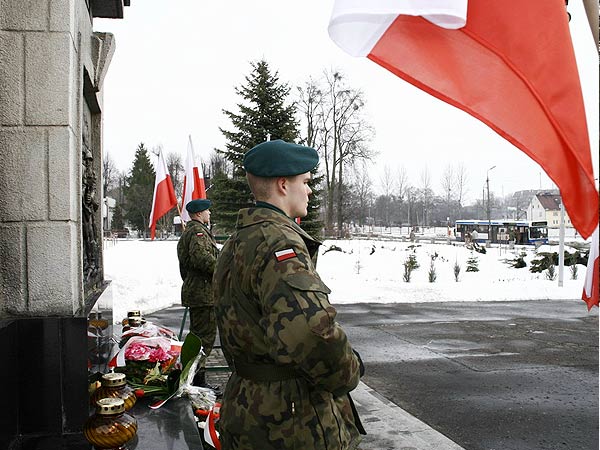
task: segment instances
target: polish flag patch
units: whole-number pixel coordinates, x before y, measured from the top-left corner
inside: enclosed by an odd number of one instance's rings
[[[297,256],[296,252],[291,248],[283,250],[282,250],[275,252],[275,256],[278,262],[281,262],[286,260]]]
[[[196,234],[198,237],[204,236],[205,235],[201,232],[200,232]]]

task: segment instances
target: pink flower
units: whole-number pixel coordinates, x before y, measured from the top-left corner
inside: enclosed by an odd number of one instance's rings
[[[171,355],[160,347],[158,347],[153,349],[148,357],[149,362],[163,361],[168,359],[171,358]]]
[[[140,343],[135,342],[129,345],[125,351],[125,358],[129,360],[133,360],[138,361],[143,360],[147,360],[150,356],[153,349],[152,348]]]

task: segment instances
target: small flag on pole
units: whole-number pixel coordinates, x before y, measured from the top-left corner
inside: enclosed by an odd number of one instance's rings
[[[189,214],[187,212],[185,205],[192,200],[206,198],[206,193],[202,168],[196,164],[191,136],[189,136],[187,155],[185,165],[182,199],[181,204],[181,216],[183,221],[186,222],[190,220]]]
[[[161,150],[159,150],[153,199],[152,210],[150,216],[150,221],[151,239],[155,239],[156,222],[177,204],[174,188]]]

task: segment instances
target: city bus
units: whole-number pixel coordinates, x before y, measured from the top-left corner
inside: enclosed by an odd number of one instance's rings
[[[466,236],[477,230],[477,243],[485,243],[488,239],[493,243],[508,243],[513,241],[517,244],[525,244],[540,245],[548,242],[548,234],[546,222],[531,222],[524,220],[495,219],[491,220],[468,219],[470,220],[457,220],[455,224],[455,234],[457,241],[465,241]],[[489,230],[491,224],[491,234]]]

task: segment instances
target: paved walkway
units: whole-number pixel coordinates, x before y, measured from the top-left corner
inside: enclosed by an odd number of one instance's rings
[[[443,435],[411,415],[398,406],[380,395],[368,386],[361,382],[352,395],[364,426],[368,434],[364,437],[360,447],[363,450],[463,450],[461,447]]]
[[[360,446],[360,450],[464,450],[464,449],[382,396],[365,384],[361,382],[352,395],[364,426],[368,434],[363,437],[363,441]],[[173,306],[147,315],[147,319],[167,327],[178,333],[180,328],[184,309],[180,306]],[[224,386],[228,376],[228,372],[221,370],[212,371],[208,370],[207,381],[211,384]],[[207,368],[226,365],[220,349],[216,348],[212,353],[207,362]],[[184,334],[187,333],[188,320],[186,324]]]

